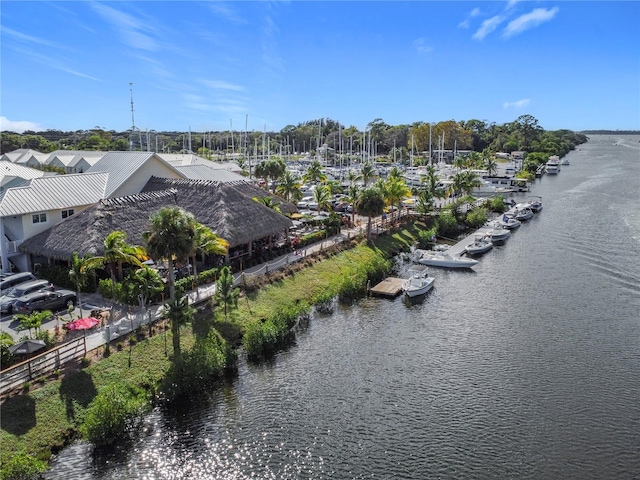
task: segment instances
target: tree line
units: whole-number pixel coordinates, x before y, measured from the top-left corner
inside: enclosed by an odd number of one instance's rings
[[[276,154],[283,156],[298,153],[316,154],[319,148],[325,146],[335,152],[358,155],[365,151],[374,156],[387,155],[401,162],[408,160],[412,153],[441,149],[504,152],[520,151],[564,155],[576,145],[588,140],[584,134],[565,129],[552,131],[543,130],[536,118],[530,115],[522,115],[513,121],[502,124],[475,119],[463,121],[447,120],[433,123],[420,121],[411,124],[389,125],[380,118],[374,119],[362,131],[352,125],[347,127],[335,120],[323,118],[287,125],[278,132],[236,131],[187,132],[130,130],[118,132],[97,126],[91,129],[68,132],[57,130],[15,132],[3,132],[0,144],[0,153],[6,153],[20,148],[31,149],[46,153],[57,150],[150,151],[169,153],[193,152],[205,156],[235,154],[246,157],[259,155]]]

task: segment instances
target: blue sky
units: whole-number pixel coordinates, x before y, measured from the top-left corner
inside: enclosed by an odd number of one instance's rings
[[[47,129],[74,130],[99,127],[121,131],[131,127],[130,82],[133,90],[135,126],[143,130],[213,131],[233,129],[265,130],[278,131],[287,125],[324,117],[361,129],[378,117],[391,125],[452,120],[478,119],[502,124],[525,114],[533,115],[544,129],[640,129],[640,1],[553,1],[447,1],[323,1],[256,2],[170,1],[95,1],[32,2],[3,0],[0,7],[1,62],[0,117],[2,130]]]

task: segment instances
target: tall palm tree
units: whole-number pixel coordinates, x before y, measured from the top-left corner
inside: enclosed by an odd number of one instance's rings
[[[145,248],[138,246],[133,246],[126,243],[127,234],[122,231],[113,231],[107,235],[103,243],[104,251],[103,256],[97,256],[86,259],[83,263],[82,269],[86,271],[92,269],[107,267],[111,276],[112,284],[112,293],[115,293],[115,284],[117,280],[121,275],[122,264],[127,263],[142,267],[141,259],[145,256]]]
[[[498,164],[492,156],[486,156],[484,159],[484,164],[483,164],[485,171],[486,169],[488,173],[491,177],[492,176],[496,175],[498,171]]]
[[[327,177],[322,171],[322,166],[318,160],[314,160],[308,168],[304,174],[302,178],[304,182],[311,183],[322,183],[326,181]]]
[[[314,200],[318,205],[318,211],[331,211],[331,194],[328,186],[324,185],[320,185],[315,189],[313,194]]]
[[[217,235],[210,229],[201,223],[196,222],[194,228],[194,239],[192,255],[193,259],[193,273],[196,283],[198,275],[196,261],[196,256],[210,253],[218,255],[226,255],[229,246],[228,242]]]
[[[393,176],[394,177],[389,177],[385,183],[385,196],[389,206],[396,206],[398,210],[398,215],[399,217],[402,201],[402,200],[411,194],[411,190],[407,186],[402,178]]]
[[[380,191],[375,188],[365,188],[360,194],[354,206],[354,210],[356,210],[358,214],[368,217],[367,232],[367,240],[370,240],[372,217],[378,216],[382,214],[384,210],[384,200]]]
[[[84,267],[85,260],[78,256],[77,252],[73,252],[72,255],[70,264],[69,277],[75,285],[80,313],[81,318],[84,317],[82,309],[81,292],[82,287],[86,285],[88,273]]]
[[[174,357],[178,357],[181,351],[180,340],[180,326],[185,323],[192,321],[195,313],[195,311],[189,304],[189,300],[187,296],[176,299],[171,299],[164,307],[164,316],[170,320],[172,335],[172,340]]]
[[[170,301],[175,299],[175,288],[174,259],[180,261],[186,259],[193,249],[195,234],[195,220],[192,214],[177,207],[164,207],[150,216],[151,229],[143,233],[143,237],[146,243],[148,253],[155,259],[166,259],[168,264]]]
[[[371,162],[366,161],[362,166],[361,171],[361,177],[364,183],[364,186],[367,187],[370,181],[376,176],[376,172]]]
[[[301,185],[298,179],[289,171],[285,171],[283,176],[280,178],[279,183],[276,188],[276,193],[282,197],[287,201],[291,201],[298,202],[302,197]]]
[[[233,286],[234,279],[230,269],[227,265],[221,269],[219,278],[216,284],[216,288],[214,296],[214,300],[219,303],[223,304],[224,308],[225,319],[227,318],[229,309],[237,307],[237,305],[239,294],[239,289]]]
[[[353,183],[348,187],[347,194],[347,201],[351,204],[352,208],[359,196],[360,192],[360,188],[357,184]],[[355,224],[355,217],[356,211],[354,207],[351,212],[352,216],[351,220],[352,224]]]
[[[355,185],[357,181],[361,179],[362,178],[360,174],[355,171],[349,171],[347,177],[348,182],[349,180],[349,185]]]

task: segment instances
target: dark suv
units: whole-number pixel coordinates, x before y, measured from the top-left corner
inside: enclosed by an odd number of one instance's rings
[[[13,303],[13,312],[16,314],[30,314],[35,311],[40,311],[49,310],[56,312],[67,308],[72,305],[75,306],[77,302],[76,293],[70,290],[60,289],[61,290],[35,292],[19,298]]]

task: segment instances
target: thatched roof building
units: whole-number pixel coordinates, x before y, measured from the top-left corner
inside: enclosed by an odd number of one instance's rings
[[[256,196],[270,193],[245,182],[227,183],[178,179],[151,178],[141,193],[124,197],[105,199],[81,212],[68,218],[50,229],[26,240],[20,247],[21,252],[50,259],[69,260],[74,250],[79,256],[89,255],[94,256],[103,254],[103,241],[109,233],[116,230],[125,231],[128,243],[135,245],[145,245],[141,235],[150,228],[149,216],[166,206],[178,206],[194,215],[197,221],[207,226],[219,236],[229,242],[230,248],[251,243],[269,236],[282,233],[293,225],[290,219],[254,200]]]

